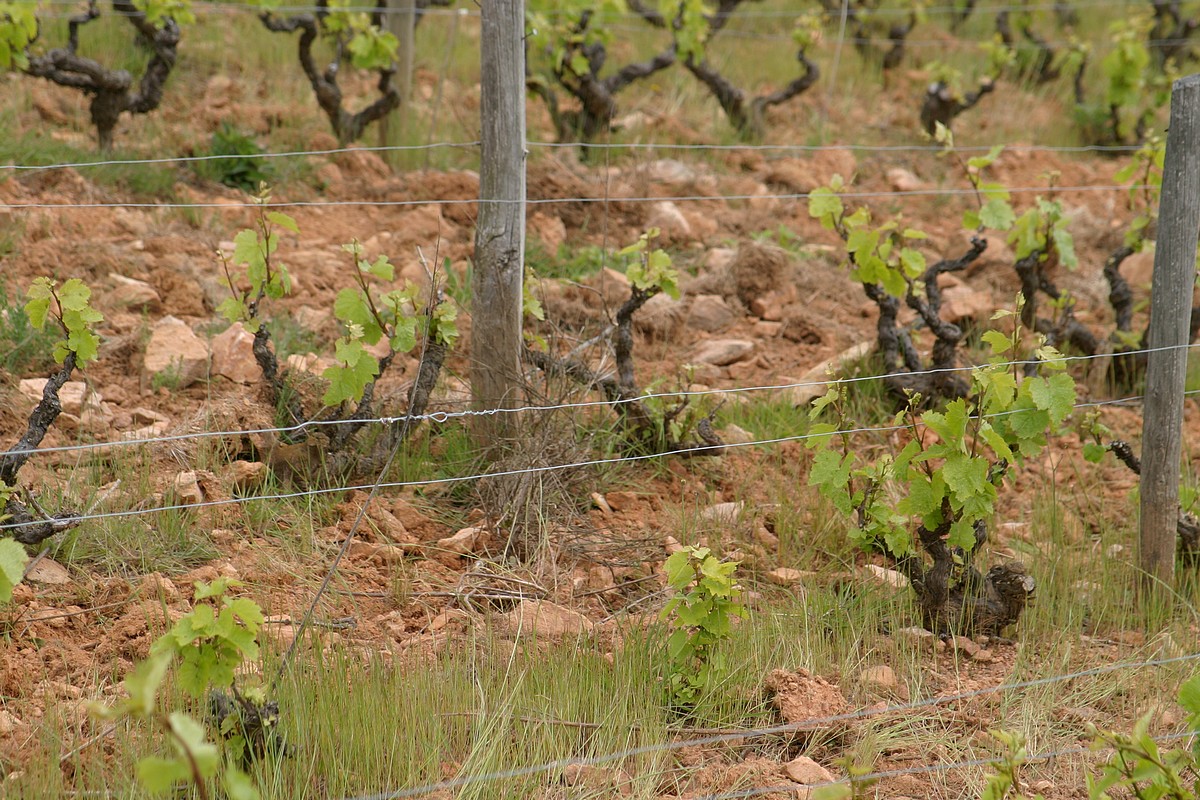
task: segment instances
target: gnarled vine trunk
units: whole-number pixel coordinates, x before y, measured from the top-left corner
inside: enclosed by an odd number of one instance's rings
[[[53,49],[44,54],[30,57],[26,73],[91,95],[90,116],[97,131],[98,145],[102,151],[111,150],[113,143],[113,133],[122,113],[142,114],[150,112],[159,106],[167,79],[175,64],[180,35],[179,27],[172,18],[166,18],[158,28],[129,0],[113,0],[113,10],[128,20],[153,53],[135,89],[133,76],[127,71],[107,68],[95,60],[79,55],[79,28],[100,16],[95,0],[90,0],[87,11],[69,18],[67,47]]]

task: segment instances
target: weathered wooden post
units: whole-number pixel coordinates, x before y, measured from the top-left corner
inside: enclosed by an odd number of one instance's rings
[[[471,379],[473,402],[477,409],[514,408],[521,400],[522,297],[524,264],[526,187],[524,37],[524,0],[483,0],[481,7],[481,150],[479,215],[476,229],[471,338]],[[480,444],[488,448],[513,435],[517,422],[510,413],[480,417],[475,432]]]
[[[1143,426],[1139,559],[1148,590],[1152,585],[1169,586],[1173,580],[1176,547],[1183,410],[1190,314],[1196,273],[1197,240],[1200,235],[1200,73],[1180,79],[1173,84],[1152,283],[1151,318],[1147,339],[1148,355]]]

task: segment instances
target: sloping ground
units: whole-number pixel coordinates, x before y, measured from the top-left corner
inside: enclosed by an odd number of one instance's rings
[[[602,652],[619,651],[628,632],[622,609],[654,609],[660,563],[677,539],[714,539],[743,558],[757,613],[783,595],[869,584],[868,575],[838,556],[817,556],[811,564],[784,564],[776,519],[733,521],[716,511],[698,526],[684,514],[729,501],[776,504],[781,483],[804,486],[804,447],[792,444],[620,473],[635,491],[600,485],[592,472],[574,476],[568,488],[580,505],[561,511],[551,555],[519,567],[503,558],[510,541],[484,519],[470,493],[387,491],[373,507],[319,612],[326,648],[429,659],[470,642],[475,632],[490,626],[510,638],[523,624],[559,640],[585,629]],[[657,160],[602,169],[545,157],[532,164],[529,185],[531,229],[552,271],[587,244],[614,251],[654,225],[686,275],[682,301],[657,301],[638,317],[637,363],[642,385],[697,390],[794,383],[832,357],[873,338],[875,310],[840,267],[840,242],[809,219],[803,194],[837,174],[857,175],[854,190],[876,193],[960,185],[941,160],[867,156],[836,149],[804,159],[732,154],[703,163]],[[119,681],[170,619],[187,610],[190,581],[236,575],[273,618],[267,629],[279,649],[286,645],[366,493],[336,494],[315,508],[247,503],[82,525],[56,557],[71,567],[60,573],[47,559],[18,592],[0,648],[0,759],[18,774],[31,740],[51,716],[63,719],[63,752],[101,731],[85,715],[85,702],[119,694]],[[38,275],[86,279],[104,316],[102,357],[82,377],[91,393],[53,429],[46,446],[195,432],[271,427],[274,416],[254,385],[219,376],[247,364],[244,350],[202,368],[203,380],[157,379],[144,368],[156,332],[173,316],[211,350],[222,327],[213,311],[226,294],[214,252],[253,220],[244,194],[179,183],[174,194],[199,209],[23,206],[121,203],[128,199],[66,168],[0,182],[0,224],[13,242],[2,269],[12,297]],[[351,267],[339,245],[359,238],[370,255],[386,252],[406,278],[428,281],[424,265],[447,259],[460,286],[471,254],[477,180],[469,171],[393,174],[373,154],[359,151],[313,161],[324,191],[289,187],[273,195],[296,217],[301,234],[284,238],[279,254],[292,271],[295,290],[266,313],[286,320],[298,353],[323,347],[337,334],[330,308]],[[103,512],[155,507],[193,496],[214,502],[250,492],[316,489],[269,433],[39,456],[21,476],[46,502]],[[1037,500],[1057,482],[1062,535],[1082,553],[1101,547],[1099,532],[1127,524],[1130,477],[1117,466],[1080,467],[1072,435],[1023,473],[1009,497],[993,552],[1012,555],[1040,549],[1032,525]],[[1112,319],[1099,267],[1120,239],[1125,216],[1120,192],[1063,192],[1082,266],[1060,280],[1079,300],[1079,319],[1102,332]],[[717,745],[682,749],[666,797],[784,783],[796,746],[771,739],[744,752]],[[948,646],[918,639],[926,682],[913,690],[923,698],[1000,685],[1039,659],[1036,644],[962,642]],[[811,675],[768,676],[783,721],[906,699],[909,683],[847,671],[822,683]],[[594,333],[625,295],[622,275],[605,270],[573,280],[538,279],[550,324],[538,329],[557,348]],[[969,197],[879,194],[867,200],[880,217],[894,212],[931,233],[929,257],[953,257],[967,247],[957,221]],[[994,308],[1010,305],[1019,285],[1003,241],[993,240],[984,258],[963,276],[945,313],[985,322]],[[1010,187],[1039,187],[1050,168],[1064,187],[1109,184],[1112,165],[1013,151],[999,160],[996,177]],[[1080,639],[1062,671],[1173,650],[1136,632],[1109,631]],[[1012,712],[991,695],[930,716],[956,737],[975,737]],[[0,433],[14,441],[32,403],[18,381],[43,374],[31,368],[4,376]],[[958,796],[962,780],[907,776],[883,784],[885,796]],[[453,354],[434,409],[465,408],[466,344]],[[384,413],[397,413],[418,365],[414,356],[396,364],[382,389]],[[1058,709],[1076,738],[1088,721],[1127,727],[1132,709],[1117,703],[1109,711]],[[455,470],[453,446],[431,435],[411,479]],[[828,768],[865,729],[855,722],[806,748]],[[942,753],[898,745],[874,762],[881,771],[929,761]],[[1144,298],[1150,258],[1140,256],[1125,272]],[[1106,418],[1120,432],[1137,432],[1137,412],[1118,408]],[[795,503],[801,526],[824,530],[820,509]],[[1074,797],[1077,782],[1047,780],[1047,797]],[[819,575],[769,576],[780,566],[820,569]],[[1178,713],[1163,705],[1156,731],[1178,724]],[[814,680],[828,694],[820,703],[808,696]],[[595,455],[563,448],[563,461]],[[903,647],[884,636],[876,650]],[[781,392],[783,406],[806,399]],[[266,473],[243,466],[263,459]],[[586,508],[590,491],[608,489]],[[589,779],[620,782],[616,772]]]

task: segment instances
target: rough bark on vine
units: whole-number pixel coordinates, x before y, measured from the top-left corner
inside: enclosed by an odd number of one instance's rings
[[[796,56],[804,70],[804,73],[779,90],[754,97],[727,79],[705,59],[698,62],[690,58],[684,62],[687,69],[708,88],[721,106],[727,117],[742,136],[751,139],[761,139],[765,133],[765,113],[768,108],[782,104],[800,95],[813,86],[819,77],[819,68],[807,57],[805,49],[801,47]]]
[[[1057,321],[1038,316],[1038,293],[1043,293],[1055,301],[1062,300],[1062,294],[1049,276],[1057,263],[1057,256],[1039,249],[1016,262],[1015,269],[1021,281],[1020,293],[1022,298],[1021,322],[1024,327],[1045,335],[1047,345],[1058,348],[1068,345],[1083,355],[1095,355],[1099,350],[1100,344],[1095,335],[1074,317],[1073,304],[1069,303],[1060,309]],[[1029,365],[1028,371],[1036,370],[1036,365]]]
[[[984,78],[976,90],[963,96],[958,95],[948,84],[940,80],[928,85],[920,111],[920,121],[923,129],[931,136],[935,135],[937,123],[940,123],[947,128],[951,128],[953,120],[958,116],[978,104],[982,98],[994,90],[996,84],[989,78]]]
[[[1134,388],[1145,372],[1148,354],[1144,352],[1148,327],[1135,340],[1132,333],[1132,323],[1134,308],[1134,299],[1131,287],[1120,271],[1122,264],[1137,251],[1128,244],[1124,244],[1109,255],[1105,262],[1103,273],[1109,285],[1109,301],[1114,313],[1115,329],[1110,339],[1113,344],[1113,357],[1111,367],[1111,375],[1116,386],[1126,389]],[[1200,306],[1194,306],[1191,313],[1189,328],[1189,341],[1194,341],[1200,332]]]
[[[1037,33],[1027,21],[1019,28],[1026,41],[1035,49],[1036,57],[1026,72],[1036,83],[1043,84],[1057,80],[1061,75],[1061,66],[1057,60],[1057,50],[1044,38]],[[1011,50],[1016,50],[1018,46],[1012,28],[1009,10],[1001,10],[996,16],[996,30],[1004,45]]]
[[[1200,565],[1200,519],[1195,515],[1180,508],[1178,512],[1177,527],[1177,548],[1180,558],[1190,566]],[[1126,441],[1114,440],[1108,444],[1108,449],[1129,469],[1136,475],[1141,476],[1141,466],[1140,459]]]
[[[151,24],[144,13],[129,0],[112,0],[113,11],[126,19],[151,50],[151,57],[136,87],[132,76],[127,70],[111,69],[78,53],[80,27],[101,16],[95,0],[90,0],[86,11],[69,18],[67,47],[53,49],[44,54],[30,56],[26,73],[91,95],[90,116],[97,131],[98,145],[102,151],[112,150],[113,132],[122,113],[145,114],[159,107],[167,79],[175,64],[180,35],[179,27],[172,18],[166,18],[160,28]]]
[[[376,87],[379,98],[354,114],[343,106],[344,98],[338,82],[338,74],[343,55],[344,46],[340,39],[337,44],[337,53],[325,71],[318,69],[313,53],[313,47],[319,36],[319,17],[312,14],[303,14],[281,19],[265,12],[260,17],[262,24],[272,32],[283,33],[302,32],[298,42],[298,60],[314,92],[319,106],[328,119],[340,145],[344,146],[358,140],[370,124],[384,118],[399,106],[402,98],[399,89],[391,84],[396,69],[391,66],[379,69]]]
[[[609,131],[618,112],[616,95],[635,82],[646,78],[673,65],[676,60],[675,47],[671,46],[648,60],[629,64],[606,77],[599,76],[607,64],[608,53],[604,43],[596,42],[569,45],[569,50],[553,73],[554,82],[579,102],[579,108],[564,110],[553,87],[544,81],[528,76],[527,84],[530,91],[542,98],[550,114],[559,142],[575,141],[591,142],[598,136]],[[592,21],[593,11],[587,10],[581,14],[573,32],[582,40]],[[580,75],[568,70],[567,65],[572,62],[571,53],[583,54],[588,68],[587,74]]]
[[[964,335],[961,327],[940,318],[941,294],[936,282],[941,274],[962,271],[977,260],[987,248],[987,241],[980,237],[973,237],[970,248],[956,259],[946,259],[929,266],[918,281],[910,282],[905,301],[935,337],[930,364],[926,367],[912,341],[911,332],[900,327],[898,320],[900,300],[873,284],[863,284],[865,293],[878,306],[877,340],[886,373],[901,373],[905,371],[912,374],[889,374],[884,383],[889,392],[905,403],[912,394],[920,394],[924,405],[941,398],[952,399],[966,396],[969,388],[967,382],[953,370],[957,364],[957,349]]]
[[[696,441],[678,441],[670,434],[670,424],[690,406],[685,396],[673,407],[664,411],[659,420],[639,398],[641,393],[636,381],[633,353],[633,316],[658,290],[633,287],[630,296],[617,311],[611,337],[616,365],[616,376],[602,376],[577,359],[559,357],[527,347],[522,355],[525,361],[548,375],[566,377],[588,388],[600,391],[616,413],[629,440],[637,446],[655,452],[673,452],[685,456],[704,456],[719,455],[723,450],[724,444],[711,425],[716,411],[697,421],[695,427]]]
[[[1195,57],[1191,38],[1200,26],[1200,18],[1184,18],[1181,0],[1151,0],[1154,17],[1154,22],[1148,33],[1148,47],[1160,69],[1172,60],[1178,67]]]
[[[59,370],[51,376],[43,390],[42,397],[29,416],[26,429],[14,447],[0,456],[0,486],[13,489],[17,486],[17,474],[40,444],[62,411],[59,393],[74,371],[77,359],[73,352],[68,352]],[[13,539],[25,544],[37,544],[75,524],[73,511],[49,516],[31,513],[27,505],[10,496],[4,508],[0,510],[0,531],[7,525]]]
[[[897,567],[909,580],[917,598],[924,626],[935,633],[949,635],[998,635],[1008,626],[1016,623],[1035,592],[1036,582],[1020,561],[1011,561],[991,567],[986,574],[981,574],[972,562],[987,539],[986,523],[980,521],[975,524],[975,543],[969,552],[957,552],[948,546],[946,539],[953,521],[952,513],[948,506],[944,510],[945,522],[933,530],[920,526],[916,538],[933,563],[927,566],[922,556],[911,555],[898,560]]]

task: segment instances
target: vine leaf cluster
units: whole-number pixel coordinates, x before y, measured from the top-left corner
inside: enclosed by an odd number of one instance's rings
[[[631,260],[625,273],[630,283],[630,294],[617,311],[612,322],[594,341],[611,344],[616,374],[601,374],[572,354],[564,356],[527,344],[523,356],[525,361],[548,375],[566,377],[588,388],[600,391],[618,416],[628,446],[638,453],[676,452],[694,456],[720,454],[724,444],[711,425],[718,409],[704,410],[684,395],[674,399],[669,393],[654,393],[658,396],[646,397],[636,378],[633,323],[635,314],[653,297],[662,293],[674,299],[679,299],[678,273],[669,254],[650,245],[660,234],[659,229],[650,229],[616,255]],[[527,301],[525,307],[536,315],[541,309]]]
[[[972,370],[969,395],[949,401],[943,411],[916,412],[917,396],[896,416],[895,424],[907,429],[907,442],[894,456],[870,457],[851,447],[847,435],[836,432],[855,427],[847,417],[844,388],[836,382],[809,412],[813,422],[809,444],[814,454],[809,480],[843,517],[853,521],[852,538],[863,547],[889,555],[909,579],[916,594],[926,628],[940,633],[997,633],[1016,621],[1034,591],[1034,581],[1019,561],[994,566],[984,575],[974,565],[987,539],[987,525],[995,511],[999,490],[1014,470],[1045,447],[1048,435],[1060,429],[1074,407],[1075,385],[1069,374],[1059,371],[1047,376],[1021,376],[1009,366],[1024,339],[1021,327],[1015,324],[1011,334],[990,330],[984,337],[993,354],[991,365]],[[1064,366],[1058,353],[1041,339],[1033,355],[1049,370],[1061,370]],[[1018,312],[1000,311],[999,318],[1015,317]]]
[[[334,344],[334,363],[321,374],[329,384],[321,400],[322,410],[314,414],[305,409],[302,395],[290,386],[271,345],[270,330],[259,311],[266,299],[280,299],[290,291],[288,268],[277,259],[280,228],[295,234],[300,230],[292,217],[265,208],[269,195],[261,193],[255,228],[242,230],[235,238],[233,254],[218,253],[232,294],[218,309],[230,322],[243,322],[254,335],[253,354],[263,374],[268,399],[284,414],[288,426],[316,420],[330,424],[328,449],[332,454],[345,450],[373,413],[376,385],[398,355],[416,350],[419,330],[424,345],[417,375],[408,395],[408,417],[424,414],[448,353],[458,339],[457,306],[442,293],[434,275],[425,305],[421,302],[422,289],[412,282],[388,291],[377,291],[372,282],[393,283],[396,269],[383,254],[370,261],[358,241],[342,245],[351,260],[354,287],[341,289],[332,309],[344,332]],[[300,443],[309,436],[306,428],[290,434],[287,443]],[[412,425],[402,424],[394,435],[402,438],[412,431]],[[369,350],[384,343],[382,356]],[[232,273],[236,266],[244,268],[240,278]]]
[[[92,713],[104,720],[132,719],[145,721],[169,741],[169,755],[149,755],[137,762],[137,777],[146,790],[163,795],[190,785],[202,800],[215,796],[211,784],[216,781],[230,800],[257,800],[260,794],[246,770],[253,759],[271,753],[285,754],[287,749],[276,731],[278,704],[267,700],[264,687],[240,688],[236,679],[243,664],[259,660],[258,634],[264,619],[261,608],[249,598],[234,596],[230,591],[242,585],[238,581],[221,578],[210,583],[196,582],[193,608],[152,644],[148,658],[136,666],[124,682],[128,698],[112,706],[93,705]],[[175,681],[193,706],[212,708],[211,720],[219,736],[211,742],[204,723],[185,710],[168,711],[163,706],[163,686],[173,666]],[[229,708],[228,692],[238,699],[239,709]],[[245,725],[246,719],[254,719],[255,726]]]
[[[19,491],[18,474],[40,444],[63,410],[58,394],[76,370],[84,368],[98,357],[99,338],[94,329],[104,316],[90,306],[91,290],[78,278],[69,279],[60,285],[48,278],[40,277],[31,285],[25,310],[31,325],[39,331],[50,325],[58,329],[63,337],[53,345],[53,357],[60,366],[48,379],[39,401],[29,415],[25,431],[11,449],[0,454],[0,525],[12,525],[12,538],[0,539],[0,574],[0,601],[11,596],[11,588],[21,577],[17,570],[18,561],[23,571],[25,554],[19,544],[37,544],[75,525],[75,513],[67,510],[52,515],[43,510],[29,491]]]

